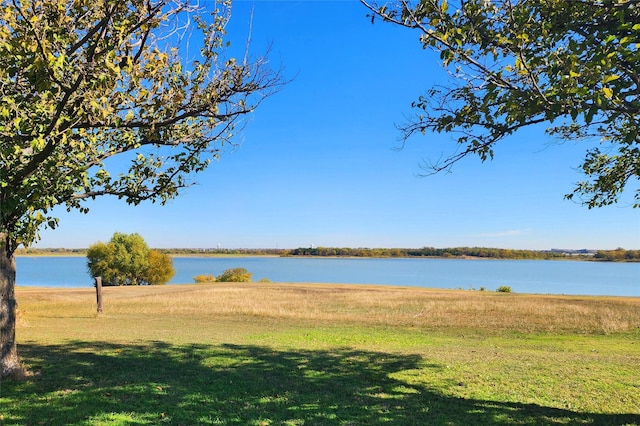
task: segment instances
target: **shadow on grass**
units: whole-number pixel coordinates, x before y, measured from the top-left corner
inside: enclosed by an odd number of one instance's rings
[[[612,415],[584,413],[535,405],[453,398],[421,386],[410,385],[393,377],[395,373],[416,369],[426,373],[441,366],[425,364],[419,356],[343,349],[331,351],[312,350],[278,351],[266,347],[225,345],[175,346],[160,342],[120,346],[107,343],[76,342],[57,346],[21,345],[20,350],[26,366],[37,375],[22,383],[2,383],[0,399],[1,424],[43,425],[118,424],[135,425],[170,424],[181,425],[363,425],[576,424],[640,424],[640,416],[632,414]]]

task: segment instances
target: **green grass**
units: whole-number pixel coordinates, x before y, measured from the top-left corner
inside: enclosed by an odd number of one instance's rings
[[[259,284],[228,284],[205,286],[105,289],[105,314],[96,316],[91,290],[19,290],[19,351],[30,375],[22,382],[3,382],[0,386],[0,425],[398,425],[569,424],[608,425],[640,424],[640,342],[639,299],[577,298],[527,296],[362,287]],[[564,312],[571,309],[600,318],[598,323],[586,318],[564,329],[553,321],[565,322]],[[527,314],[536,328],[521,327],[524,309],[507,310],[520,303],[540,305]],[[612,333],[612,318],[623,312],[629,325]],[[484,312],[486,326],[470,326],[476,309]],[[435,314],[432,319],[425,318],[425,307]]]

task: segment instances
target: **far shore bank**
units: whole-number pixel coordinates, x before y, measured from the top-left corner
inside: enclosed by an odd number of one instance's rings
[[[526,260],[573,261],[596,262],[607,262],[640,263],[640,258],[626,259],[619,259],[597,258],[594,256],[582,256],[580,255],[544,258],[526,258],[490,257],[466,255],[452,256],[454,255],[432,256],[383,256],[385,255],[375,256],[335,255],[326,256],[324,255],[296,255],[282,254],[220,253],[199,252],[197,253],[186,253],[166,251],[163,252],[173,258],[277,258],[281,257],[307,259],[429,259],[452,260],[478,260],[482,261],[499,260]],[[43,252],[19,252],[14,255],[16,257],[86,257],[86,250],[84,251],[54,252],[41,251]]]

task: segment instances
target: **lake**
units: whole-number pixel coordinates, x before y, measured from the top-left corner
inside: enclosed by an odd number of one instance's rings
[[[616,263],[577,261],[440,259],[428,258],[311,258],[286,257],[174,257],[176,275],[169,284],[191,284],[195,275],[219,275],[224,269],[243,267],[252,273],[255,281],[265,278],[275,282],[374,284],[456,289],[479,289],[483,287],[490,292],[501,286],[510,286],[513,292],[526,293],[584,295],[640,296],[640,263]],[[17,261],[17,286],[70,287],[92,287],[94,282],[87,272],[86,257],[58,257],[18,256]]]

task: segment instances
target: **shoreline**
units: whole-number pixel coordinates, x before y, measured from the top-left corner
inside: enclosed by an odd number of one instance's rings
[[[520,258],[488,257],[464,255],[456,256],[355,256],[347,255],[343,256],[337,255],[328,256],[314,255],[289,255],[267,254],[253,254],[239,253],[235,254],[225,253],[176,253],[166,252],[167,255],[173,258],[275,258],[308,259],[415,259],[462,260],[495,261],[570,261],[587,262],[610,263],[640,263],[640,259],[624,259],[618,260],[600,259],[578,255],[562,257],[538,258]],[[14,254],[14,257],[29,257],[34,258],[41,257],[45,258],[50,257],[86,257],[86,252],[78,253],[70,252],[52,253],[47,252],[43,253],[22,253]]]

